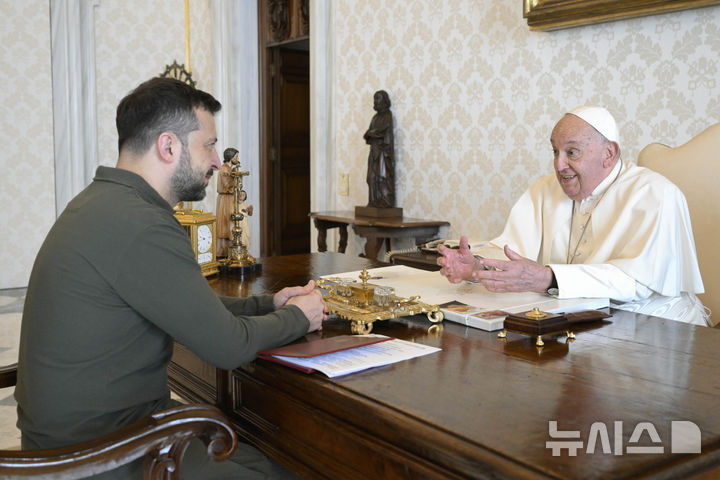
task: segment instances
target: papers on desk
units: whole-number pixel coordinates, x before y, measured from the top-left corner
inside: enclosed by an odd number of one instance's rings
[[[321,372],[331,378],[356,372],[375,367],[382,366],[437,352],[441,349],[420,344],[392,338],[381,335],[354,335],[350,336],[340,336],[311,341],[306,343],[293,344],[268,351],[260,352],[257,356],[309,373],[315,371]],[[325,351],[330,353],[321,353]]]
[[[515,293],[491,293],[478,283],[463,282],[458,284],[452,284],[438,272],[425,271],[402,265],[369,269],[370,278],[367,283],[395,288],[395,295],[405,297],[419,295],[422,302],[439,305],[447,320],[489,331],[502,329],[504,318],[507,313],[519,313],[528,311],[536,307],[543,311],[554,313],[568,313],[609,307],[609,298],[583,298],[561,299],[542,294],[529,292]],[[358,281],[359,271],[327,275],[325,278],[337,277],[342,279]]]

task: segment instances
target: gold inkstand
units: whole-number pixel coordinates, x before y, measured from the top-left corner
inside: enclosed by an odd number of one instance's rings
[[[356,334],[369,334],[372,330],[374,321],[385,320],[424,313],[432,323],[440,323],[444,317],[438,306],[424,303],[419,301],[419,296],[405,298],[396,296],[393,288],[368,283],[370,275],[365,268],[359,275],[360,282],[354,281],[349,281],[335,277],[320,279],[317,283],[317,287],[328,292],[323,296],[328,308],[328,314],[335,314],[340,318],[351,322],[351,333]]]

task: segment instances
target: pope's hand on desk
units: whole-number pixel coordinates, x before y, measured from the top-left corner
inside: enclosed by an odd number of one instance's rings
[[[545,293],[552,282],[552,269],[520,255],[505,245],[504,251],[509,261],[485,258],[479,261],[480,266],[485,268],[472,271],[471,280],[481,282],[489,291],[498,293],[509,292],[532,292]]]
[[[327,319],[327,306],[320,291],[313,288],[315,283],[311,280],[305,287],[289,287],[289,289],[302,289],[303,292],[308,286],[312,286],[311,292],[302,294],[296,294],[287,299],[284,305],[294,305],[300,308],[310,323],[308,332],[322,329],[322,322]],[[282,292],[288,289],[282,289],[276,296]]]
[[[441,256],[437,258],[436,263],[442,267],[440,273],[448,278],[451,283],[458,283],[465,280],[469,280],[474,269],[476,260],[469,248],[468,240],[466,236],[462,236],[459,245],[459,249],[452,249],[442,245],[438,245],[438,251]]]

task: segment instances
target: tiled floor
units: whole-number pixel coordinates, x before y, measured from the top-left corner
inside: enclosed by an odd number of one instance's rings
[[[25,295],[25,288],[20,289],[10,289],[0,290],[0,365],[7,365],[17,362],[20,330],[20,323]],[[16,419],[16,403],[13,396],[14,388],[0,389],[0,449],[20,448],[20,434],[15,425]]]

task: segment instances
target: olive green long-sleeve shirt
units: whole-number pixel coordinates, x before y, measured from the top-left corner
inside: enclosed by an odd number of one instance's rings
[[[173,338],[212,365],[228,370],[253,359],[258,351],[287,343],[305,334],[310,324],[300,309],[289,305],[274,311],[271,295],[238,299],[217,296],[209,286],[195,260],[188,236],[174,217],[172,207],[137,174],[124,170],[99,166],[94,181],[70,203],[50,231],[36,259],[30,279],[22,321],[17,388],[18,422],[26,449],[55,447],[89,440],[118,429],[162,407],[169,398],[166,369],[171,357]]]

